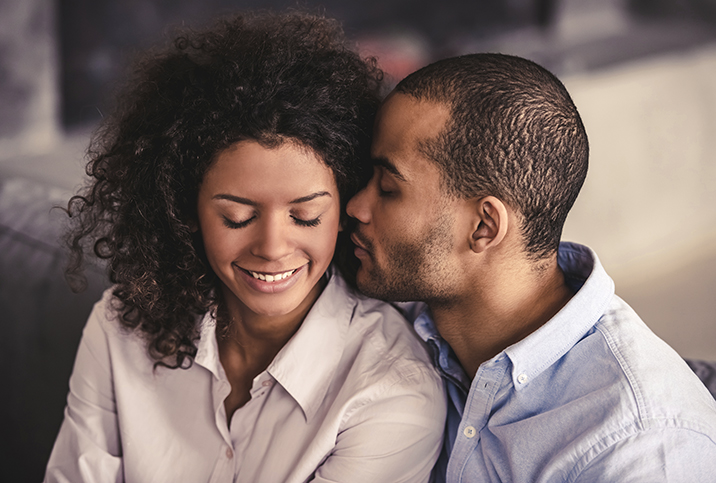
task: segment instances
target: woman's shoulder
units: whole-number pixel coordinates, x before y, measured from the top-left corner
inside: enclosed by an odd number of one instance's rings
[[[360,420],[367,417],[379,417],[372,408],[379,407],[380,411],[395,417],[396,411],[410,413],[413,425],[429,427],[430,434],[440,435],[443,427],[446,409],[443,382],[433,364],[429,347],[417,334],[400,309],[392,304],[365,296],[350,288],[345,288],[355,304],[348,329],[348,334],[342,360],[350,369],[344,366],[345,380],[343,384],[353,389],[351,397],[356,404],[346,406],[357,410],[348,412]],[[348,417],[347,421],[356,419]]]
[[[135,357],[142,354],[137,360],[152,364],[147,354],[147,341],[138,329],[133,329],[123,324],[121,320],[124,312],[124,304],[115,294],[116,286],[110,286],[103,293],[100,299],[95,303],[84,328],[82,338],[82,342],[93,352],[105,352],[113,358],[126,356]]]
[[[401,310],[392,304],[379,300],[362,296],[357,298],[356,308],[353,314],[351,325],[352,329],[366,339],[366,343],[373,346],[378,346],[382,355],[386,357],[391,356],[414,359],[424,364],[432,366],[430,360],[427,346],[414,330],[412,323],[408,321]]]
[[[374,371],[373,375],[378,377],[395,378],[405,384],[411,379],[423,383],[426,379],[438,382],[440,378],[432,363],[429,349],[416,333],[411,322],[405,316],[402,308],[387,302],[366,296],[345,284],[342,288],[354,304],[348,331],[347,350],[352,346],[356,354],[356,360]]]
[[[105,290],[99,300],[95,303],[89,316],[85,330],[100,330],[108,336],[115,337],[123,334],[125,335],[129,332],[124,329],[120,321],[122,314],[123,304],[119,298],[115,295],[116,286],[112,285]]]

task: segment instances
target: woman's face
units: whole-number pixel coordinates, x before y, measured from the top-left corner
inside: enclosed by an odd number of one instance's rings
[[[284,315],[313,302],[320,292],[314,288],[331,262],[340,225],[340,203],[338,190],[331,169],[322,163],[311,150],[289,142],[270,149],[248,140],[239,142],[221,153],[206,174],[198,194],[198,219],[208,261],[226,289],[225,294],[235,296],[240,304],[257,314],[271,316]]]

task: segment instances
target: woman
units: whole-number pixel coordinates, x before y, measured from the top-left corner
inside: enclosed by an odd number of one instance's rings
[[[77,274],[88,239],[96,256],[107,261],[112,287],[96,305],[85,328],[71,380],[65,418],[47,468],[46,481],[197,481],[294,482],[310,481],[371,482],[426,481],[440,448],[445,412],[442,387],[425,351],[394,308],[353,292],[334,265],[350,250],[341,235],[345,204],[364,178],[371,123],[378,101],[380,71],[351,52],[335,22],[306,15],[253,14],[226,19],[207,31],[183,33],[169,50],[153,53],[141,62],[114,116],[106,120],[91,145],[88,169],[93,183],[67,207],[76,224],[69,238],[75,259],[69,273]]]

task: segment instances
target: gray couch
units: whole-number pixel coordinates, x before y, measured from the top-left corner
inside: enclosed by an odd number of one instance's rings
[[[0,466],[3,470],[2,480],[10,482],[41,481],[49,454],[63,416],[69,378],[82,329],[90,310],[106,285],[99,270],[88,270],[89,289],[80,294],[73,294],[63,277],[65,254],[58,240],[67,215],[52,206],[64,204],[70,193],[21,178],[0,179],[0,317],[2,328],[0,351],[3,385],[9,388],[1,403],[0,433],[3,446],[0,456]]]

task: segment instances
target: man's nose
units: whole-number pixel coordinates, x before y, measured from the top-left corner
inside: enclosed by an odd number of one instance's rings
[[[368,201],[368,196],[369,184],[353,196],[349,201],[346,208],[347,214],[362,223],[368,223],[370,219],[370,213]]]

